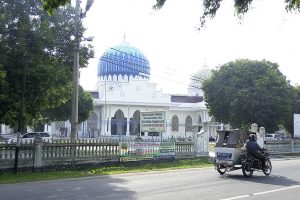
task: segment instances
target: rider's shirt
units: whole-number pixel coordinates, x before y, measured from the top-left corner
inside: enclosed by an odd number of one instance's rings
[[[246,145],[247,153],[251,154],[255,154],[256,151],[262,151],[263,149],[259,146],[257,142],[253,141],[247,141]]]

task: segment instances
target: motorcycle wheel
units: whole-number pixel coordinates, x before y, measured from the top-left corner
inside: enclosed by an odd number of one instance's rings
[[[253,172],[253,170],[251,170],[251,163],[247,162],[245,162],[242,166],[242,171],[244,176],[248,178],[250,178],[252,176]]]
[[[263,169],[263,173],[268,176],[271,172],[272,170],[272,166],[271,162],[269,158],[268,157],[265,164],[265,168]]]
[[[222,175],[226,173],[226,167],[222,166],[223,165],[218,165],[217,167],[217,171],[218,171],[220,175]]]

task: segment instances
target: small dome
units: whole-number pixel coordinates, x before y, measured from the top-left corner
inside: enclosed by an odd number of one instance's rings
[[[137,76],[141,76],[149,79],[150,72],[150,68],[149,63],[146,57],[142,52],[142,51],[137,48],[130,45],[129,43],[124,42],[120,45],[116,46],[109,49],[101,56],[98,67],[98,76],[104,77],[117,75],[117,76],[121,75],[133,76],[133,77]]]
[[[202,69],[197,72],[197,73],[192,76],[192,80],[190,85],[195,86],[203,85],[202,84],[202,82],[207,79],[211,77],[212,73],[212,69],[208,67],[203,67]]]

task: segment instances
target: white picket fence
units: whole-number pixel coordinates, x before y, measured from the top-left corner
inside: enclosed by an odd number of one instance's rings
[[[20,146],[18,165],[20,169],[33,168],[47,168],[66,167],[78,165],[85,165],[113,162],[120,162],[120,141],[112,138],[104,138],[98,139],[79,140],[72,144],[69,140],[46,141],[38,143],[28,142],[22,143]],[[272,155],[278,154],[300,153],[300,140],[287,140],[283,141],[268,141],[265,146]],[[15,161],[16,144],[0,144],[0,170],[13,169]],[[197,145],[192,141],[175,141],[175,148],[173,148],[175,158],[190,158],[199,155],[198,149],[196,149]],[[158,143],[156,142],[165,143],[170,143],[169,139],[164,141],[145,141],[148,143]],[[122,143],[131,142],[131,140],[124,140],[123,138]],[[204,152],[203,156],[208,155]]]
[[[289,139],[282,141],[267,141],[265,147],[271,154],[281,154],[296,153],[300,153],[300,140],[296,140]]]
[[[69,140],[60,140],[49,142],[42,141],[23,143],[20,146],[19,157],[18,162],[19,168],[48,168],[65,167],[77,165],[92,164],[97,164],[107,162],[120,162],[120,152],[119,141],[111,138],[107,138],[103,139],[99,139],[79,140],[72,144]],[[15,161],[16,144],[0,144],[0,170],[7,169],[13,169]],[[175,150],[173,147],[174,157],[181,158],[195,156],[194,151],[194,142],[176,142],[175,143]],[[159,143],[170,143],[170,140],[166,141],[159,141]],[[151,143],[151,141],[147,141],[147,143]]]

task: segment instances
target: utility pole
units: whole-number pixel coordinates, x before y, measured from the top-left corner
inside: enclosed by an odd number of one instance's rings
[[[81,20],[81,18],[85,18],[86,12],[90,9],[94,2],[94,0],[87,0],[85,11],[84,13],[81,13],[81,8],[80,6],[81,0],[76,0],[75,11],[75,40],[74,53],[73,74],[73,84],[72,99],[72,103],[71,124],[71,142],[75,142],[77,138],[78,130],[78,110],[79,90],[79,56],[80,44],[82,36],[79,31],[79,27]],[[92,37],[84,39],[87,41],[92,41],[93,37]]]
[[[73,73],[73,83],[72,100],[72,104],[71,123],[71,142],[75,142],[77,138],[78,126],[78,108],[79,88],[79,48],[80,44],[79,27],[81,9],[80,6],[80,0],[76,0],[75,11],[75,43],[74,54]]]

